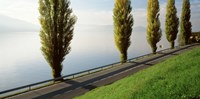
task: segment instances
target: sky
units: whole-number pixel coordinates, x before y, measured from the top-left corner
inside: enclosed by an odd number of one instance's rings
[[[71,6],[73,10],[74,13],[78,18],[77,24],[80,25],[84,24],[85,25],[112,25],[113,23],[112,16],[112,12],[114,4],[114,0],[71,0]],[[28,22],[35,24],[39,26],[38,18],[39,14],[38,9],[38,0],[0,0],[0,15],[3,15]],[[135,27],[139,26],[146,27],[146,14],[147,0],[131,0],[132,2],[134,21],[135,19],[134,25]],[[198,19],[200,16],[200,0],[190,0],[191,2],[191,12],[192,10],[191,16],[192,14],[191,21],[193,26],[193,30],[196,31],[200,31],[199,28],[200,20]],[[162,25],[163,28],[164,26],[166,2],[168,0],[159,0],[160,2],[160,10],[161,15],[160,17]],[[182,2],[182,0],[175,0],[176,2],[176,6],[178,10],[178,16],[180,17]]]

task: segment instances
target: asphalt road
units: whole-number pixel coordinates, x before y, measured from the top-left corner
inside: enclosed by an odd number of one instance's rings
[[[118,65],[108,69],[98,72],[84,76],[66,81],[61,83],[56,84],[43,88],[25,93],[15,96],[8,98],[11,99],[71,99],[77,96],[82,95],[87,92],[98,87],[107,85],[126,77],[135,73],[146,68],[150,67],[171,57],[175,56],[192,49],[198,46],[200,46],[199,44],[192,44],[194,45],[189,45],[181,47],[176,48],[172,50],[167,50],[160,52],[154,55],[150,55],[146,57],[140,58],[136,60],[134,60],[124,64],[118,64]]]

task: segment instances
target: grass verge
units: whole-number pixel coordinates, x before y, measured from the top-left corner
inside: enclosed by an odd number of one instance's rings
[[[165,98],[169,99],[186,98],[200,99],[200,47],[199,47],[192,50],[182,54],[176,56],[156,65],[149,68],[141,71],[135,74],[118,81],[110,85],[104,86],[93,90],[80,97],[76,97],[76,99],[139,99],[137,98],[146,99],[161,99]]]

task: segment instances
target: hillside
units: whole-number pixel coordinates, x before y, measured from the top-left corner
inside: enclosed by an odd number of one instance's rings
[[[200,92],[199,88],[200,84],[200,72],[199,74],[200,68],[199,63],[200,57],[200,48],[198,47],[199,48],[193,49],[193,50],[183,54],[176,56],[156,65],[152,67],[137,73],[124,79],[120,80],[113,84],[95,89],[93,91],[89,92],[82,96],[80,97],[75,98],[77,99],[130,99],[162,99],[163,97],[167,99],[178,99],[182,98],[187,99],[199,99],[200,97]]]
[[[39,30],[39,26],[37,26],[33,24],[20,20],[8,17],[9,16],[5,16],[0,14],[0,32],[34,32]]]

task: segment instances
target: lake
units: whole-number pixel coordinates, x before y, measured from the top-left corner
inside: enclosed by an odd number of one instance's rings
[[[39,32],[16,32],[14,33],[0,33],[0,87],[0,91],[22,86],[28,84],[36,83],[37,82],[47,80],[52,78],[51,73],[51,68],[49,67],[40,50],[41,45],[40,43]],[[76,26],[74,33],[74,37],[71,44],[72,49],[70,53],[65,57],[65,61],[63,63],[64,67],[63,68],[62,75],[66,75],[93,68],[105,65],[119,61],[119,53],[114,44],[113,30],[112,26],[98,26]],[[145,28],[141,27],[135,27],[131,39],[131,45],[128,51],[128,58],[132,58],[146,54],[151,52],[150,48],[146,40],[146,32]],[[169,47],[169,45],[165,38],[164,32],[162,39],[158,45],[162,45],[163,47],[157,49],[160,50],[164,49]]]

